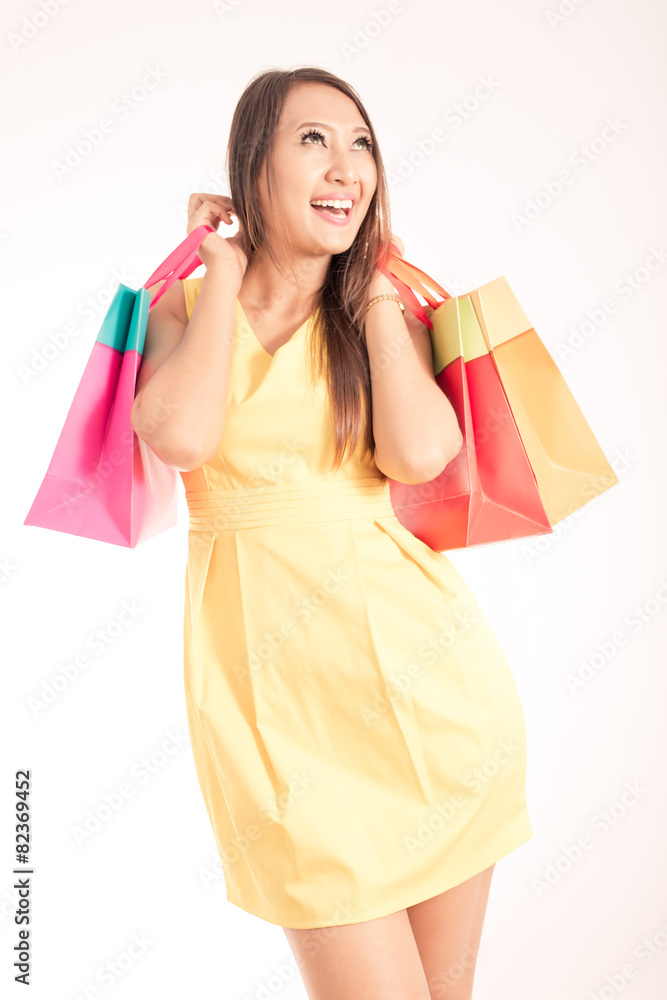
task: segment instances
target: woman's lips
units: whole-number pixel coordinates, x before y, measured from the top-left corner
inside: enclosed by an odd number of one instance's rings
[[[351,209],[347,211],[345,215],[341,216],[332,215],[328,208],[311,206],[311,208],[320,217],[325,221],[336,226],[344,226],[348,224],[352,213]]]

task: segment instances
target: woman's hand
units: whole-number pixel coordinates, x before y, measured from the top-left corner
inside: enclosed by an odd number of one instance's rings
[[[208,234],[202,242],[197,254],[207,269],[219,265],[238,268],[240,278],[244,276],[249,260],[243,249],[243,241],[240,231],[230,238],[223,238],[217,232],[221,220],[228,224],[232,225],[232,214],[236,215],[232,200],[226,196],[203,193],[192,193],[189,198],[188,209],[187,236],[200,225],[210,225],[215,231]]]

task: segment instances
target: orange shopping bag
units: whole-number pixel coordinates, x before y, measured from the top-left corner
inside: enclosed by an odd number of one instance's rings
[[[431,329],[434,371],[437,381],[454,408],[464,440],[460,453],[435,480],[413,486],[390,480],[392,504],[399,520],[422,540],[438,551],[551,532],[553,525],[616,483],[617,479],[560,372],[517,301],[504,276],[464,295],[453,297],[424,272],[393,252],[385,265],[378,265],[399,291],[410,310]],[[428,314],[413,292],[418,291],[430,305]],[[444,296],[443,302],[435,301],[428,288]]]

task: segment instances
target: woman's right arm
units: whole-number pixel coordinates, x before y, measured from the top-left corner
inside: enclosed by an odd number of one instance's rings
[[[214,455],[222,438],[226,409],[232,344],[235,322],[235,302],[243,276],[222,265],[207,268],[191,318],[188,323],[181,282],[175,282],[149,312],[144,352],[130,418],[135,431],[164,463],[180,470],[195,469]]]
[[[215,232],[207,235],[198,253],[207,269],[189,323],[185,307],[182,282],[176,280],[149,312],[144,350],[130,417],[134,429],[163,463],[182,471],[192,470],[211,459],[218,449],[224,428],[236,310],[235,304],[247,263],[238,235],[225,241]],[[223,213],[229,214],[230,199],[214,197],[192,210],[189,231],[204,222],[215,227]],[[151,289],[151,298],[161,286],[162,282]]]

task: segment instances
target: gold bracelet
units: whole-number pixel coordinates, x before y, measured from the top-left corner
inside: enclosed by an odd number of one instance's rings
[[[396,301],[399,305],[402,313],[404,313],[404,306],[402,302],[398,296],[391,294],[384,293],[376,296],[371,299],[367,304],[366,309],[366,313],[369,308],[377,302],[386,299],[392,300]]]

